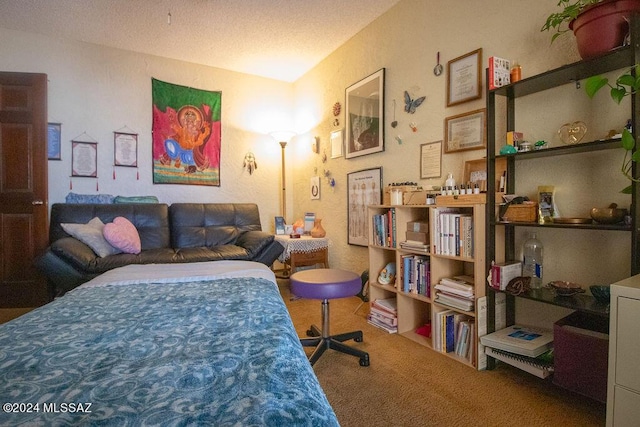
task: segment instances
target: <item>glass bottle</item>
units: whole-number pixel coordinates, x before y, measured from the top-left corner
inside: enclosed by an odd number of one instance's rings
[[[532,233],[530,237],[524,242],[522,247],[523,259],[523,276],[527,277],[531,277],[531,282],[530,284],[532,289],[538,289],[542,287],[543,267],[543,245],[536,237],[536,233]]]

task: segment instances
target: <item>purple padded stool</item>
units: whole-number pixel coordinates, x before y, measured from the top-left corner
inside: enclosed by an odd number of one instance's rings
[[[362,330],[330,336],[329,322],[329,300],[357,295],[363,287],[360,276],[349,271],[334,269],[312,269],[294,273],[290,278],[291,293],[299,297],[322,300],[322,331],[313,324],[307,332],[308,338],[301,338],[300,342],[304,347],[312,346],[316,347],[309,359],[312,367],[326,349],[330,348],[341,352],[359,357],[361,366],[369,366],[369,354],[346,345],[342,342],[351,339],[357,342],[361,342],[363,338]]]

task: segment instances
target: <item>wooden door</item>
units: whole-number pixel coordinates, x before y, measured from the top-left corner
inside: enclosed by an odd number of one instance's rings
[[[48,242],[47,133],[47,76],[43,74],[0,72],[0,281],[0,308],[38,307],[50,300],[46,282],[33,265],[34,259],[45,249]]]

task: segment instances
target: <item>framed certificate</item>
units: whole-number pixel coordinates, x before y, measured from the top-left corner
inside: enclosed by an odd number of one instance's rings
[[[476,50],[449,61],[447,65],[447,107],[455,105],[472,100],[481,98],[481,76],[482,48]]]
[[[486,147],[486,109],[481,109],[445,118],[445,145],[444,149],[445,153],[449,153],[459,151],[482,149]]]

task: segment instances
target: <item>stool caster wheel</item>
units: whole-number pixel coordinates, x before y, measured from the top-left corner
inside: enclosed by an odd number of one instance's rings
[[[315,336],[314,335],[313,331],[310,329],[309,328],[306,332],[306,336],[311,337]]]
[[[361,336],[359,337],[354,338],[354,341],[357,342],[362,342],[363,340],[363,339]]]
[[[368,354],[367,356],[360,358],[359,362],[360,366],[367,367],[365,366],[369,366],[369,359]]]

